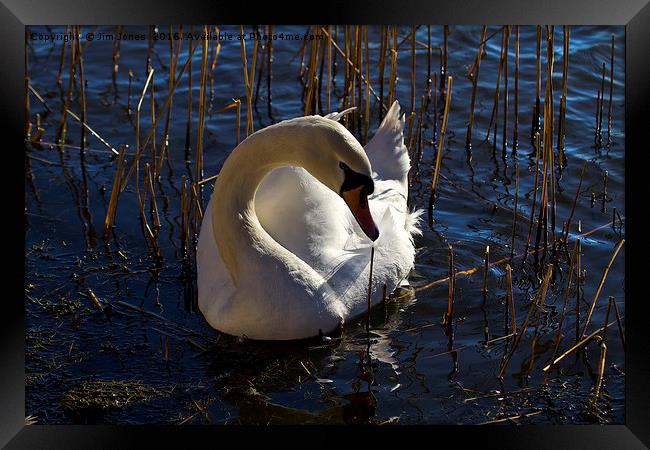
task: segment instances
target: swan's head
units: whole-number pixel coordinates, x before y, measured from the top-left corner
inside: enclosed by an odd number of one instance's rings
[[[335,121],[317,116],[303,118],[313,129],[311,146],[314,155],[303,166],[316,178],[342,197],[365,234],[374,242],[379,236],[379,232],[370,212],[368,197],[374,190],[371,165],[364,149],[354,136],[342,125]]]

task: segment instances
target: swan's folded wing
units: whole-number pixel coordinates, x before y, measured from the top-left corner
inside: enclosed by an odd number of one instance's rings
[[[369,141],[365,147],[366,152],[370,160],[373,171],[377,173],[377,178],[381,180],[394,180],[398,181],[403,189],[402,193],[406,195],[408,187],[407,180],[410,163],[407,149],[404,143],[403,132],[405,121],[404,116],[400,117],[400,106],[398,101],[395,101],[387,113],[373,138]]]

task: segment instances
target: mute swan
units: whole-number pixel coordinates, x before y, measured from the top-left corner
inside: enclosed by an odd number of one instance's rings
[[[371,246],[375,247],[371,305],[381,303],[385,286],[388,295],[404,280],[413,266],[415,250],[412,235],[420,232],[417,226],[421,211],[410,213],[407,208],[409,157],[403,141],[404,118],[400,116],[400,104],[395,100],[376,133],[364,149],[350,132],[337,121],[343,113],[303,117],[283,121],[253,133],[233,150],[223,165],[203,217],[197,249],[197,271],[198,305],[209,325],[224,333],[259,340],[286,340],[308,338],[332,332],[345,321],[366,312]]]

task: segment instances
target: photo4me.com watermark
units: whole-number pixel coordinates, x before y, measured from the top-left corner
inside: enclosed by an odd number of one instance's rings
[[[141,33],[117,32],[113,33],[101,32],[87,32],[83,33],[71,32],[31,32],[29,36],[31,41],[48,43],[53,42],[86,41],[114,41],[118,40],[133,41],[144,41],[150,38],[154,41],[169,41],[188,40],[193,41],[206,40],[223,42],[247,40],[254,41],[312,41],[325,39],[325,35],[308,33],[304,34],[296,33],[274,32],[269,34],[260,32],[236,33],[221,31],[215,32],[211,31],[207,33],[186,31],[168,32],[160,31],[156,28],[151,34]]]

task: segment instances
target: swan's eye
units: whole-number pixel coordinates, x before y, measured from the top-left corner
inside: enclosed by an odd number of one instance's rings
[[[339,165],[341,169],[343,169],[345,177],[342,185],[340,191],[341,195],[345,191],[351,190],[356,188],[360,186],[364,186],[366,194],[369,195],[373,193],[374,189],[374,185],[373,180],[369,177],[365,175],[359,173],[351,169],[344,163],[340,161]]]

